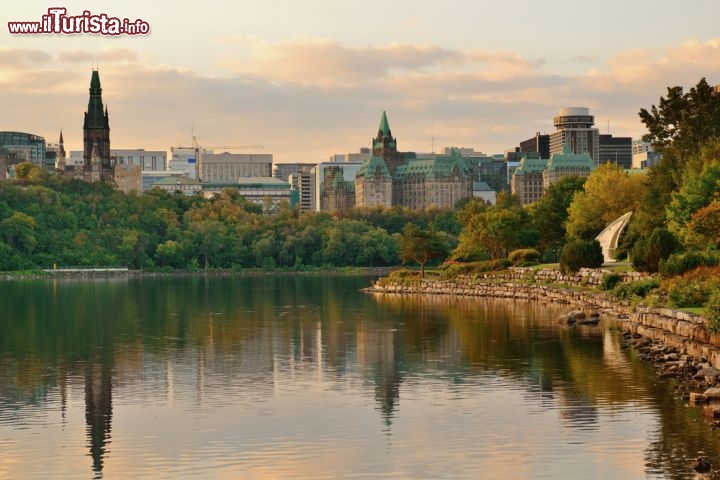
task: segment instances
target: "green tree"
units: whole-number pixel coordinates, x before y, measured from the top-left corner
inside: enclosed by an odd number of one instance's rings
[[[673,193],[671,202],[667,205],[666,210],[668,229],[672,232],[686,244],[692,243],[692,232],[688,229],[688,225],[696,212],[712,203],[717,198],[720,191],[720,157],[718,161],[707,163],[699,173],[689,170],[684,174],[684,181],[679,191]]]
[[[434,259],[448,257],[450,250],[450,246],[444,236],[440,235],[432,229],[427,230],[418,228],[415,224],[408,223],[404,229],[400,239],[400,249],[401,259],[403,263],[413,261],[419,264],[421,268],[421,277],[424,277],[426,263]]]
[[[627,212],[636,210],[641,202],[644,190],[644,177],[640,175],[630,175],[618,166],[610,163],[606,163],[597,167],[586,180],[583,191],[575,194],[568,210],[567,233],[569,238],[593,239],[609,224]]]
[[[453,256],[458,259],[473,260],[483,258],[483,252],[488,252],[493,260],[504,258],[507,251],[528,247],[534,247],[537,243],[539,235],[537,229],[532,223],[529,215],[525,209],[518,205],[506,209],[496,205],[471,216],[460,235],[458,246],[455,250]]]
[[[701,78],[697,85],[685,92],[682,86],[667,87],[667,97],[660,97],[658,106],[653,105],[649,111],[643,107],[638,114],[648,130],[648,133],[643,136],[643,140],[650,142],[654,147],[664,153],[667,147],[671,146],[679,152],[681,158],[686,158],[698,152],[698,150],[708,139],[720,137],[720,96],[716,95],[712,86],[708,84],[705,78]]]
[[[155,255],[157,261],[159,265],[174,268],[181,268],[185,267],[182,249],[180,244],[173,240],[166,240],[166,241],[157,245]]]
[[[35,218],[19,211],[15,211],[10,217],[0,221],[0,239],[4,240],[8,245],[22,252],[30,253],[35,249],[37,242],[35,235],[37,224]]]
[[[583,268],[597,268],[601,266],[603,262],[603,256],[600,243],[596,240],[573,239],[564,246],[560,261],[560,267],[563,272],[576,272]]]
[[[540,199],[529,206],[529,212],[533,222],[539,233],[539,248],[544,251],[550,248],[558,249],[565,243],[566,235],[566,226],[568,219],[568,209],[576,193],[582,191],[587,178],[578,176],[571,176],[563,178],[549,187]]]
[[[666,259],[672,254],[678,251],[681,247],[679,242],[671,232],[664,228],[656,228],[649,237],[639,239],[634,245],[630,255],[633,268],[639,271],[649,272],[654,273],[659,271],[661,261]]]

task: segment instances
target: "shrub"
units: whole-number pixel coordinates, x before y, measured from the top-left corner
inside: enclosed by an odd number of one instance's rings
[[[643,298],[647,296],[651,291],[660,287],[660,283],[659,279],[652,278],[654,279],[643,280],[632,282],[623,283],[617,286],[613,291],[614,296],[619,299],[631,299],[634,297]]]
[[[622,278],[620,274],[613,272],[604,275],[599,286],[601,290],[606,291],[612,290],[621,282]]]
[[[508,259],[513,265],[518,266],[521,264],[528,264],[526,263],[538,264],[541,257],[540,252],[534,249],[520,249],[512,251],[508,256]]]
[[[452,262],[454,263],[445,264],[441,267],[445,272],[447,276],[453,278],[459,275],[472,275],[476,274],[503,270],[512,265],[510,261],[506,259],[502,259],[500,260],[493,260],[464,263]]]
[[[720,267],[701,267],[692,271],[688,272],[681,277],[677,277],[667,282],[668,298],[671,305],[675,307],[700,307],[706,303],[714,292],[720,290]]]
[[[720,292],[715,292],[710,297],[705,306],[704,317],[706,320],[707,329],[712,333],[720,333]]]
[[[688,251],[690,252],[677,253],[670,255],[667,259],[660,262],[659,271],[663,277],[669,277],[681,275],[689,271],[702,266],[713,266],[720,265],[720,255],[716,252],[709,251],[705,252],[697,251]]]
[[[649,237],[639,239],[632,248],[631,257],[633,268],[638,271],[649,272],[653,273],[658,272],[661,261],[667,258],[681,247],[680,243],[672,233],[666,229],[662,228],[655,228]]]
[[[570,242],[564,246],[560,260],[560,267],[563,273],[576,272],[582,268],[597,268],[601,266],[604,259],[600,245],[597,240],[587,240],[577,239]]]

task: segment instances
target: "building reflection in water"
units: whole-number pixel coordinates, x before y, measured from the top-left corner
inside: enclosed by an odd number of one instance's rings
[[[108,451],[111,436],[112,408],[112,369],[109,363],[98,364],[94,363],[87,363],[85,374],[85,414],[88,445],[92,459],[92,467],[96,478],[102,478],[103,461]]]

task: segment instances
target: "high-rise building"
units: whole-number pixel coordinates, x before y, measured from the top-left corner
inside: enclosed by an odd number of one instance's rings
[[[102,90],[98,71],[93,69],[90,83],[88,108],[84,115],[83,132],[83,141],[84,147],[83,154],[84,164],[83,168],[85,179],[92,180],[108,181],[112,180],[113,171],[111,162],[109,117],[107,107],[103,108],[102,95]]]
[[[622,168],[627,169],[632,168],[632,137],[614,137],[609,134],[599,134],[599,156],[596,160],[597,164],[609,162],[617,165]]]
[[[300,209],[301,212],[316,211],[316,193],[316,178],[311,168],[310,171],[302,171],[291,173],[288,177],[288,182],[293,190],[294,188],[298,193]]]
[[[572,154],[588,153],[597,165],[600,158],[599,143],[599,130],[593,127],[594,123],[594,116],[590,115],[588,107],[568,107],[560,109],[558,115],[554,117],[554,124],[557,130],[549,135],[549,151],[550,155],[563,152],[565,143],[569,144]]]
[[[534,137],[521,142],[520,143],[520,152],[527,153],[536,152],[540,154],[540,158],[550,159],[550,135],[537,132]]]

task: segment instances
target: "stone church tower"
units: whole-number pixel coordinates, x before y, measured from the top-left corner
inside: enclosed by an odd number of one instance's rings
[[[391,175],[393,175],[397,167],[405,162],[405,154],[397,151],[397,140],[392,136],[385,110],[383,111],[377,135],[372,141],[373,149],[373,156],[382,157]]]
[[[93,69],[89,91],[90,95],[87,112],[85,112],[83,128],[84,144],[84,172],[86,177],[94,177],[93,180],[97,180],[98,172],[100,181],[111,181],[113,176],[110,154],[110,131],[107,107],[103,110],[102,91],[98,71]],[[100,163],[93,168],[93,152],[96,156],[95,161]],[[94,169],[96,175],[91,175]]]

